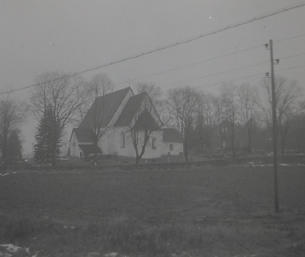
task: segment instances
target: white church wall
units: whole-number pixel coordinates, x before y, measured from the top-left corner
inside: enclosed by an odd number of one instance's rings
[[[183,144],[181,143],[175,143],[177,142],[172,143],[168,142],[164,142],[163,145],[165,155],[175,155],[173,156],[183,153]]]
[[[161,157],[163,154],[164,156],[163,142],[163,138],[162,131],[153,131],[150,136],[150,138],[146,146],[145,151],[145,152],[142,158],[145,159],[151,159]]]
[[[108,130],[103,136],[100,140],[99,146],[102,150],[103,154],[115,155],[136,158],[135,150],[132,141],[131,135],[128,127],[122,127],[118,128],[113,128]],[[162,156],[173,155],[178,155],[183,152],[183,148],[182,143],[169,143],[163,142],[163,131],[159,130],[160,131],[153,131],[150,137],[149,141],[146,146],[144,154],[142,158],[145,159],[149,159],[158,158]],[[125,144],[123,144],[123,133],[125,137]],[[154,140],[154,145],[152,144]],[[141,150],[139,146],[139,151]]]
[[[75,132],[73,132],[71,138],[70,142],[69,143],[70,156],[73,157],[79,158],[81,154],[82,151],[81,150],[79,146],[77,138]]]

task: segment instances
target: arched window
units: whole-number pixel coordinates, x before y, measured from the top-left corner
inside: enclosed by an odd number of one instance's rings
[[[125,142],[126,144],[125,139],[125,134],[123,131],[121,134],[121,148],[125,148]]]

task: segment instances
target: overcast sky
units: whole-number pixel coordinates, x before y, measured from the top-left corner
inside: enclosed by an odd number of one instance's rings
[[[95,66],[140,52],[207,32],[297,3],[304,2],[299,0],[152,0],[25,0],[0,0],[0,91],[25,86],[32,83],[36,76],[43,72],[55,70],[59,71],[72,72]],[[258,83],[259,77],[240,78],[244,76],[268,71],[268,52],[262,47],[270,38],[277,40],[305,33],[305,8],[300,8],[258,22],[231,30],[185,45],[101,70],[109,75],[119,87],[127,86],[126,81],[131,80],[153,82],[165,89],[187,85],[194,86],[207,91],[216,91],[219,82],[227,81],[241,83],[246,80],[252,83]],[[305,36],[292,39],[275,42],[275,57],[281,58],[301,53],[298,57],[283,59],[276,69],[277,74],[298,80],[301,86],[305,80]],[[246,48],[262,44],[261,48],[217,59],[206,63],[206,59],[225,54],[234,50]],[[93,72],[86,75],[88,79],[97,72]],[[26,92],[19,95],[25,99]],[[301,66],[292,70],[286,68]]]

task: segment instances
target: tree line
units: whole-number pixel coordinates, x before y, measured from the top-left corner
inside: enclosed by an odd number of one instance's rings
[[[271,91],[269,79],[266,78],[255,84],[245,83],[241,84],[225,83],[213,94],[207,93],[202,89],[187,86],[165,90],[152,83],[136,83],[131,85],[136,93],[146,92],[150,97],[160,116],[163,126],[178,128],[183,139],[183,153],[185,160],[189,162],[190,156],[199,155],[222,156],[227,155],[235,158],[242,154],[265,153],[271,151],[272,126],[271,111]],[[96,98],[115,90],[115,85],[109,77],[103,73],[98,74],[88,81],[81,77],[74,77],[64,73],[56,72],[49,72],[40,75],[36,79],[37,85],[31,89],[30,105],[23,105],[11,96],[5,96],[0,99],[0,157],[4,166],[21,158],[22,146],[19,133],[27,113],[33,114],[38,123],[33,151],[36,162],[43,163],[48,163],[55,166],[58,159],[66,130],[72,124],[77,126],[83,118]],[[276,103],[278,127],[279,149],[281,154],[285,155],[288,151],[301,153],[305,153],[305,102],[302,88],[294,81],[279,76],[276,80]],[[105,131],[97,121],[94,125],[94,132],[97,143]],[[137,159],[143,155],[146,145],[138,149]],[[133,142],[139,148],[138,141],[135,135]],[[149,140],[150,132],[146,132],[147,136],[145,143]],[[96,110],[96,114],[101,114],[103,110]]]

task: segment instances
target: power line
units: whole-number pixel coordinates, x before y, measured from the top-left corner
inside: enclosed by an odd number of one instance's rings
[[[284,42],[289,40],[302,38],[305,37],[305,33],[303,33],[296,35],[287,37],[274,40],[275,42],[280,43]]]
[[[258,49],[264,45],[262,44],[258,44],[249,47],[231,51],[224,54],[204,59],[189,63],[190,64],[184,65],[180,65],[156,72],[140,76],[141,77],[150,77],[162,75],[167,73],[188,68],[195,66],[199,65],[197,64],[207,63],[221,58],[230,56],[244,52],[250,51],[251,50]],[[305,33],[304,33],[292,36],[283,38],[276,40],[276,41],[280,43],[283,41],[285,41],[298,38],[305,37]],[[117,84],[124,84],[133,82],[138,81],[139,77],[135,78],[131,78],[120,82]],[[305,52],[303,52],[292,56],[280,57],[280,59],[287,59],[291,58],[298,57],[298,55],[303,55]]]
[[[258,45],[252,46],[245,48],[231,51],[222,55],[215,56],[210,58],[207,58],[193,62],[189,63],[190,64],[176,66],[163,70],[157,72],[151,73],[141,76],[142,77],[148,77],[157,76],[171,72],[191,67],[196,66],[199,64],[206,63],[225,57],[229,56],[243,52],[246,52],[255,49],[257,49],[263,46],[264,45],[260,44]],[[128,83],[131,81],[135,81],[139,78],[137,77],[138,78],[133,78],[125,80],[121,82],[119,82],[119,84],[123,84]]]
[[[230,81],[235,81],[237,80],[250,78],[254,77],[258,77],[263,78],[265,77],[265,73],[263,72],[258,72],[260,73],[256,73],[243,76],[235,77],[228,79]],[[305,65],[296,65],[294,66],[287,67],[285,68],[279,69],[276,71],[285,71],[292,70],[296,69],[305,68]],[[223,81],[219,81],[221,82],[217,82],[210,84],[212,83],[207,83],[209,84],[208,87],[213,86],[220,85],[225,82]],[[196,77],[198,78],[194,79],[195,81],[202,80],[202,77]]]
[[[303,7],[305,6],[305,2],[283,8],[280,9],[273,12],[256,17],[240,22],[234,24],[228,25],[224,27],[210,32],[204,33],[194,37],[187,39],[179,41],[163,46],[144,52],[128,57],[122,59],[97,66],[93,68],[86,69],[82,71],[78,72],[79,73],[83,73],[110,66],[123,62],[124,62],[135,59],[145,56],[150,55],[154,53],[162,51],[182,45],[190,43],[206,37],[221,33],[222,32],[233,29],[264,19],[286,12],[299,8]]]
[[[234,71],[238,71],[249,68],[258,66],[263,64],[267,64],[267,61],[263,61],[265,62],[260,62],[253,64],[248,65],[236,68],[230,69],[223,71],[219,72],[211,73],[206,74],[197,78],[199,80],[204,79],[208,77],[219,75]]]
[[[234,71],[238,71],[246,69],[253,67],[255,67],[263,64],[267,64],[268,63],[266,60],[265,62],[261,62],[240,67],[239,68],[235,68],[219,72],[211,73],[199,77],[198,76],[196,80],[200,80],[209,77],[219,75]],[[301,52],[293,55],[284,56],[279,58],[280,60],[283,59],[288,59],[298,57],[302,55],[305,55],[305,52]],[[287,69],[294,69],[300,67],[304,67],[302,66],[293,66]],[[281,72],[281,70],[285,70],[288,68],[283,68],[285,69],[280,69]],[[262,73],[256,73],[254,76],[257,75]],[[247,78],[248,76],[244,76],[244,78]],[[251,77],[254,75],[251,75],[250,76]]]
[[[280,69],[277,69],[277,71],[284,71],[297,69],[304,68],[305,66],[305,65],[295,65],[297,66],[292,66]]]
[[[230,79],[230,82],[235,82],[239,80],[245,79],[252,78],[250,81],[250,82],[253,81],[251,82],[258,80],[258,79],[262,79],[262,73],[256,73],[254,74],[248,75],[246,76],[236,77],[232,79]],[[209,88],[217,86],[220,86],[225,84],[225,82],[217,82],[215,83],[210,84],[205,85],[205,88]],[[249,82],[248,79],[247,82]],[[196,86],[199,87],[201,86]]]
[[[211,73],[206,74],[202,76],[196,78],[196,82],[198,80],[201,80],[208,77],[219,75],[234,71],[237,71],[249,68],[258,66],[263,64],[267,64],[267,61],[263,61],[265,62],[261,62],[240,67],[227,70],[219,72]],[[136,81],[136,79],[126,80],[122,82],[121,82],[118,84],[125,83],[130,83],[132,81]],[[262,74],[260,73],[256,73],[255,75],[257,76],[258,74]],[[182,82],[181,80],[177,82],[176,83]],[[252,76],[251,74],[250,77]]]
[[[268,62],[260,62],[258,63],[252,64],[238,68],[235,68],[219,72],[211,73],[199,77],[199,80],[203,79],[207,77],[219,75],[234,71],[237,71],[245,69],[252,67],[255,67],[262,64],[266,64]],[[69,75],[66,75],[61,77],[54,79],[41,82],[42,83],[33,84],[23,88],[13,90],[0,93],[0,95],[3,94],[7,94],[15,92],[24,90],[37,85],[53,82],[60,80],[66,77],[69,77]],[[258,48],[260,46],[258,45],[254,46],[253,46],[239,50],[233,51],[222,56],[231,55],[234,53],[236,53]],[[288,59],[298,57],[302,55],[305,55],[305,52],[296,53],[296,54],[280,57],[279,59],[283,60],[284,59]],[[150,74],[150,76],[152,76],[166,73],[169,71],[180,69],[180,65],[179,67],[173,68],[167,70],[163,70],[163,71]],[[118,84],[122,84],[127,83],[131,81],[135,81],[137,79],[129,79],[131,80],[126,80],[118,83]],[[216,56],[214,57],[209,59],[205,59],[205,61],[213,60],[219,58],[220,58],[220,56]],[[195,62],[190,65],[192,66]],[[292,37],[290,38],[294,38],[296,37]],[[252,75],[249,76],[252,77]]]
[[[254,46],[238,50],[235,50],[222,55],[219,55],[214,57],[201,60],[194,62],[191,63],[187,65],[183,65],[165,70],[158,72],[150,74],[150,76],[160,75],[166,73],[170,71],[174,71],[178,70],[195,66],[199,64],[206,63],[225,57],[229,56],[242,52],[244,52],[262,47],[262,45],[258,45]]]
[[[281,60],[282,60],[294,58],[299,57],[303,55],[305,55],[305,52],[301,52],[299,53],[287,56],[281,57],[278,58]]]
[[[231,79],[234,80],[238,80],[248,78],[259,76],[262,78],[266,77],[265,76],[265,74],[261,73],[256,73],[254,74],[248,75],[236,78]],[[298,69],[303,68],[305,68],[305,65],[296,65],[294,66],[287,67],[285,68],[279,69],[276,71],[285,71]],[[224,82],[217,82],[219,83],[214,83],[216,84],[220,84]]]
[[[69,75],[68,76],[71,77],[77,76],[85,73],[97,70],[117,64],[136,59],[142,57],[150,55],[154,53],[177,47],[183,45],[214,35],[218,34],[222,32],[240,27],[246,25],[283,13],[296,9],[301,8],[305,6],[305,2],[293,5],[265,14],[243,21],[225,26],[219,29],[205,33],[183,40],[179,41],[159,47],[127,57],[112,61],[101,65],[75,72]],[[5,94],[13,93],[43,84],[63,79],[67,76],[62,76],[54,79],[50,81],[46,81],[39,83],[31,84],[22,88],[14,89],[4,92],[0,92],[0,95]]]
[[[229,79],[231,83],[231,81],[236,81],[238,80],[252,78],[252,77],[255,78],[262,78],[263,74],[262,72],[258,72],[260,73],[251,74],[249,75],[236,77]],[[208,87],[220,85],[224,83],[223,81],[221,82],[216,82],[211,84],[209,83]]]

